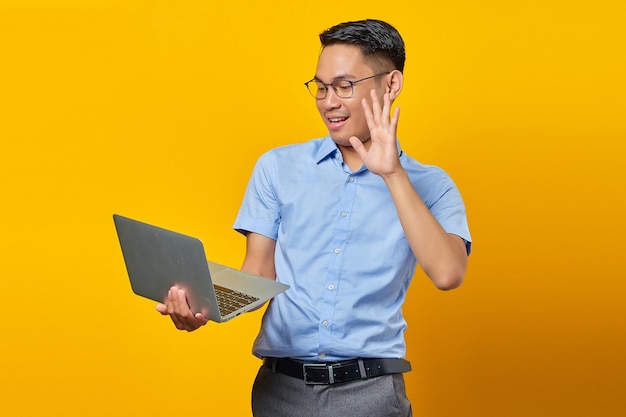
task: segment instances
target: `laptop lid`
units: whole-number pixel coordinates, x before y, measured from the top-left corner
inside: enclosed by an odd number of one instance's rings
[[[245,273],[221,264],[207,261],[203,243],[197,238],[135,220],[115,213],[113,217],[125,264],[133,292],[138,295],[159,302],[164,302],[170,288],[174,285],[185,290],[190,308],[194,313],[200,312],[211,321],[224,322],[261,305],[273,297],[289,288],[287,285],[262,277]],[[225,314],[221,313],[215,289],[215,285],[252,296],[256,300],[245,306]]]

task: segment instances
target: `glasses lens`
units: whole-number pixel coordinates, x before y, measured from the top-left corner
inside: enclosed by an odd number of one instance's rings
[[[333,87],[338,97],[343,98],[351,98],[353,95],[353,86],[351,82],[343,80],[338,80],[333,83]]]
[[[325,97],[326,93],[326,87],[323,83],[313,80],[307,82],[306,85],[310,93],[313,97],[317,99],[321,99]]]
[[[308,90],[313,97],[317,99],[324,99],[326,96],[330,87],[317,80],[311,80],[305,84]],[[338,97],[343,98],[351,98],[353,95],[353,85],[350,81],[342,80],[338,80],[332,83],[332,88],[335,92]]]

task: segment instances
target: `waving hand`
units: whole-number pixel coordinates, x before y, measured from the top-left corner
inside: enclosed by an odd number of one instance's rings
[[[371,90],[371,96],[372,104],[371,108],[366,99],[363,99],[362,104],[371,136],[369,149],[356,137],[350,137],[350,143],[354,149],[360,156],[363,162],[370,171],[381,176],[392,174],[401,169],[399,159],[396,141],[396,134],[399,117],[399,108],[396,108],[390,119],[391,107],[391,101],[389,94],[385,93],[383,97],[383,102],[382,106],[374,90]]]

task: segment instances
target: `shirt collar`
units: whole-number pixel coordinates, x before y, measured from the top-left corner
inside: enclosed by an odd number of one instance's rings
[[[316,156],[316,162],[319,164],[323,160],[328,157],[334,155],[338,150],[336,143],[332,139],[329,135],[322,140],[321,146],[317,149]]]
[[[333,140],[330,135],[323,139],[321,146],[318,149],[316,155],[316,163],[320,164],[319,163],[326,158],[333,155],[339,151],[336,144]],[[401,156],[403,154],[398,140],[396,140],[398,152],[398,155]]]

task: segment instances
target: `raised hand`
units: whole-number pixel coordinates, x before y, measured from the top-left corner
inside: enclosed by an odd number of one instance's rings
[[[368,101],[364,98],[362,102],[365,116],[370,132],[371,137],[369,147],[363,144],[359,138],[353,136],[349,140],[353,148],[360,156],[366,167],[372,172],[381,176],[393,174],[402,169],[400,165],[396,139],[396,135],[399,116],[399,106],[394,110],[393,117],[390,118],[391,106],[391,101],[389,94],[385,93],[383,97],[383,102],[382,107],[374,89],[370,92],[372,105],[371,109]]]

